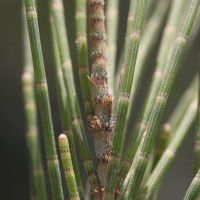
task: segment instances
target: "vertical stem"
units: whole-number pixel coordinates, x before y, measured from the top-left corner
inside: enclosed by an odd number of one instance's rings
[[[22,2],[22,27],[23,45],[23,61],[24,67],[22,77],[23,77],[25,73],[29,74],[30,72],[30,76],[33,80],[32,73],[33,75],[33,68],[30,45],[28,33],[27,28],[26,17],[25,15],[24,2]],[[30,149],[30,145],[27,145],[27,146],[28,150],[28,156],[29,174],[30,192],[30,199],[33,200],[31,199],[35,200],[36,198],[35,183],[34,185],[33,167],[31,159],[31,151],[36,150],[34,149]],[[22,86],[22,91],[25,95],[25,90],[27,84],[26,84],[25,80],[22,80],[25,78],[21,78],[22,84],[23,85],[23,81],[24,82],[25,82],[24,86],[23,86]],[[24,106],[25,111],[26,109],[26,101],[25,97],[27,96],[23,95],[23,100],[25,105]],[[27,144],[30,144],[28,134],[26,134],[26,136]],[[26,121],[30,120],[29,119],[29,115],[26,115],[26,111],[25,113]],[[30,124],[26,122],[26,130],[28,133],[28,124]],[[24,93],[23,91],[24,89]],[[32,88],[32,85],[31,86]],[[34,93],[33,94],[34,96]]]
[[[143,145],[144,140],[146,132],[145,134],[144,132],[143,138],[142,136],[141,142],[136,153],[136,155],[137,155],[133,161],[132,166],[131,164],[131,168],[128,175],[127,174],[127,179],[129,180],[126,180],[128,183],[124,192],[123,191],[123,195],[121,199],[122,200],[127,200],[128,198],[127,194],[128,195],[129,194],[130,186],[129,182],[131,181],[136,165],[138,161],[138,158],[140,154],[142,145]]]
[[[69,104],[68,102],[66,89],[64,84],[63,75],[61,67],[61,63],[59,53],[56,35],[55,27],[54,23],[53,18],[54,17],[50,16],[50,21],[52,37],[54,59],[56,74],[56,82],[58,95],[59,105],[61,120],[62,129],[63,133],[67,136],[69,144],[71,155],[72,162],[73,166],[79,193],[80,199],[84,199],[83,189],[80,176],[78,165],[74,140],[73,132],[71,124],[71,118]]]
[[[114,199],[115,193],[116,178],[120,162],[122,148],[124,137],[124,131],[126,123],[126,115],[129,107],[131,87],[133,81],[134,71],[138,50],[140,40],[140,36],[142,29],[146,8],[147,0],[141,0],[138,4],[138,8],[134,19],[134,23],[132,31],[130,36],[126,60],[125,64],[122,69],[119,86],[117,106],[116,114],[114,122],[114,126],[112,130],[112,134],[113,142],[109,152],[111,152],[109,156],[108,170],[106,184],[104,198],[105,200],[109,199]]]
[[[146,64],[148,59],[151,54],[152,50],[156,44],[156,40],[157,41],[159,37],[158,37],[162,29],[163,24],[168,11],[169,5],[170,7],[171,0],[160,0],[157,4],[154,11],[153,12],[151,17],[148,21],[144,28],[139,48],[137,60],[135,69],[135,73],[134,80],[133,79],[131,94],[130,99],[131,103],[130,104],[130,108],[128,114],[128,120],[130,117],[132,108],[134,104],[136,96],[137,91],[138,92],[140,81],[141,83],[142,76],[145,71],[147,66]],[[183,7],[185,0],[181,1],[179,1],[179,5]],[[178,18],[179,19],[183,9],[180,7]],[[171,39],[173,42],[175,38],[172,37]],[[157,75],[157,74],[154,76],[158,76],[161,74]],[[167,47],[166,51],[166,53],[168,49]],[[176,11],[177,13],[177,8]],[[170,47],[169,43],[168,44]]]
[[[167,60],[171,51],[175,38],[176,32],[176,28],[180,20],[184,5],[185,0],[179,1],[181,0],[177,0],[173,2],[172,8],[170,11],[169,17],[165,28],[160,47],[157,59],[157,63],[154,74],[152,77],[151,85],[150,85],[147,96],[138,120],[132,134],[131,139],[126,152],[123,160],[121,164],[120,169],[117,180],[117,187],[120,188],[130,168],[129,163],[132,163],[136,152],[141,140],[143,134],[146,129],[146,125],[148,121],[149,117],[159,89],[159,87],[163,78],[163,74],[166,67]],[[155,14],[153,14],[152,19],[157,18],[160,11],[160,7],[164,2],[164,4],[167,2],[160,1],[155,10]],[[146,29],[146,35],[147,33],[149,29]],[[131,94],[133,94],[133,85]],[[141,40],[143,41],[144,36]],[[178,12],[176,11],[178,7]],[[136,66],[137,68],[137,63]],[[130,113],[130,108],[129,111]]]
[[[125,64],[128,50],[128,46],[131,33],[132,29],[133,31],[134,20],[138,4],[139,0],[130,0],[129,13],[128,12],[127,27],[125,39],[124,50],[123,54],[122,67]]]
[[[42,122],[43,131],[46,151],[47,161],[49,174],[52,188],[53,198],[57,200],[64,200],[62,188],[61,181],[59,166],[56,149],[55,142],[53,127],[51,113],[49,98],[48,89],[45,72],[43,59],[41,46],[37,19],[37,15],[35,6],[35,2],[32,0],[25,0],[26,14],[27,21],[29,33],[32,55],[36,84],[37,92],[39,103]]]
[[[176,130],[182,120],[185,113],[189,105],[193,99],[197,92],[197,85],[198,79],[196,75],[192,82],[184,93],[181,97],[179,102],[178,103],[178,104],[171,115],[168,121],[161,126],[156,145],[155,150],[154,160],[152,169],[154,169],[163,153],[165,150]]]
[[[146,131],[146,135],[143,146],[142,145],[141,153],[139,157],[137,166],[136,166],[131,184],[131,189],[129,195],[132,199],[136,199],[140,184],[144,174],[148,161],[149,156],[151,152],[156,134],[160,120],[162,115],[169,95],[177,69],[179,63],[184,49],[185,48],[186,40],[189,35],[199,6],[200,0],[192,0],[191,2],[186,16],[178,38],[177,39],[170,59],[160,88],[153,108],[147,125]]]
[[[76,42],[78,57],[79,70],[79,74],[81,85],[84,102],[85,109],[88,122],[90,124],[93,118],[94,114],[94,106],[92,101],[92,97],[90,85],[90,81],[88,79],[89,71],[87,53],[87,39],[86,28],[87,30],[86,23],[86,11],[87,1],[85,0],[76,0],[76,10],[75,14],[76,24]]]
[[[100,183],[101,188],[105,188],[106,176],[107,172],[108,158],[110,143],[110,137],[112,129],[112,98],[109,92],[107,80],[108,79],[107,56],[106,36],[105,32],[104,17],[105,19],[104,12],[104,0],[89,0],[88,3],[89,9],[90,31],[91,44],[92,66],[92,72],[90,82],[92,92],[92,96],[94,101],[95,107],[95,115],[91,123],[90,127],[93,133],[95,149],[96,156],[97,162],[97,171]]]
[[[62,0],[50,0],[52,12],[55,24],[57,38],[59,49],[59,54],[61,59],[61,63],[64,80],[65,85],[67,92],[68,99],[70,108],[73,128],[74,132],[78,145],[80,151],[84,166],[91,184],[94,190],[98,192],[100,191],[100,189],[96,172],[95,166],[93,162],[87,141],[85,133],[82,119],[79,104],[75,87],[71,61],[70,56],[66,30],[64,15],[63,4]]]
[[[108,54],[108,58],[107,63],[108,61],[108,67],[109,75],[108,82],[110,94],[113,96],[114,94],[114,81],[115,73],[116,49],[117,51],[116,45],[117,41],[118,23],[118,18],[119,0],[107,0],[106,3],[106,26],[107,38]]]
[[[143,190],[140,200],[147,200],[151,199],[151,198],[159,184],[164,174],[173,160],[176,154],[184,140],[189,130],[189,129],[193,123],[196,115],[197,103],[197,96],[195,96],[195,97],[188,107],[186,112],[184,115],[183,119],[177,129],[174,136],[167,147],[157,165],[147,182]]]
[[[68,140],[66,135],[65,134],[61,134],[58,139],[60,151],[63,167],[67,184],[69,192],[70,200],[80,200],[79,194],[77,186],[76,180],[72,163],[70,151]]]
[[[186,196],[185,194],[184,200],[196,200],[197,196],[198,197],[200,190],[200,169],[199,169],[190,186],[187,191]]]

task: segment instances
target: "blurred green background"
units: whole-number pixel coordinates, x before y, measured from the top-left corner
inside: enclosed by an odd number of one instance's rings
[[[25,122],[21,91],[21,84],[20,80],[23,66],[22,59],[22,28],[21,17],[22,3],[18,0],[1,0],[0,3],[0,153],[1,157],[0,166],[0,198],[4,200],[17,199],[29,199],[29,187],[28,172],[27,153],[25,135]],[[193,126],[173,162],[165,175],[158,198],[160,200],[181,200],[183,197],[192,179],[193,159],[194,125]],[[56,92],[51,40],[49,23],[48,0],[38,1],[38,13],[40,33],[48,84],[56,142],[61,131],[59,112]],[[166,121],[179,99],[181,95],[198,70],[198,57],[200,49],[200,35],[199,33],[194,42],[192,49],[182,63],[181,70],[178,71],[164,114],[162,118],[162,122]],[[75,42],[75,32],[74,11],[75,9],[74,0],[64,0],[67,29],[75,79],[77,91],[80,100],[82,99],[78,72],[77,58]],[[152,74],[161,34],[158,37],[158,41],[147,63],[147,67],[144,74],[136,104],[133,109],[131,123],[129,126],[130,131],[137,117],[148,88],[150,79]],[[125,34],[129,0],[120,0],[119,22],[118,35],[118,59],[122,48]],[[45,153],[41,127],[41,123],[39,121],[40,131],[40,135],[44,166],[49,199],[52,199],[46,163]],[[94,151],[92,135],[85,125],[86,135],[91,148],[92,155],[94,155]],[[86,182],[86,176],[79,153],[78,158],[80,165],[83,186]],[[61,169],[65,199],[69,198],[62,168]],[[81,107],[85,124],[87,125],[83,109],[83,103],[80,102]]]

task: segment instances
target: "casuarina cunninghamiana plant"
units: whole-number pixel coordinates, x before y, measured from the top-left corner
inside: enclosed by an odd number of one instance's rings
[[[177,69],[183,56],[183,52],[188,53],[200,27],[199,23],[200,15],[198,11],[200,0],[130,0],[127,22],[126,36],[119,63],[116,63],[117,48],[118,12],[120,0],[75,0],[75,14],[76,44],[79,75],[83,99],[78,99],[73,72],[73,66],[69,47],[65,17],[63,0],[49,0],[49,17],[54,60],[57,91],[62,129],[62,133],[57,140],[54,135],[49,96],[39,32],[36,4],[35,0],[23,0],[23,22],[24,66],[22,78],[22,87],[26,119],[27,139],[29,160],[30,184],[31,198],[39,200],[47,199],[46,189],[39,142],[37,123],[35,85],[39,105],[44,139],[49,177],[53,199],[60,200],[64,199],[59,162],[55,143],[58,143],[61,159],[69,194],[70,200],[93,200],[113,200],[117,199],[128,200],[146,200],[157,199],[157,193],[162,179],[184,140],[191,126],[196,118],[196,132],[194,148],[194,178],[183,200],[194,200],[199,197],[200,187],[200,112],[199,104],[200,98],[199,82],[197,75],[184,93],[168,120],[161,126],[155,148],[153,147],[161,119],[176,75]],[[131,111],[136,99],[143,74],[146,70],[146,64],[163,28],[163,31],[154,72],[152,76],[147,95],[136,123],[131,134],[130,141],[123,156],[122,152],[128,124],[131,119]],[[88,185],[84,193],[76,155],[74,136],[76,140],[88,179]],[[83,118],[87,119],[87,125],[92,134],[95,148],[95,157],[90,151],[84,128]],[[79,101],[84,101],[85,113],[81,113]],[[92,62],[90,73],[88,54],[90,54]],[[191,38],[186,46],[192,27],[197,29],[191,33]],[[87,32],[87,20],[91,29]],[[88,38],[90,38],[90,50],[88,50]],[[120,66],[115,70],[116,64]]]

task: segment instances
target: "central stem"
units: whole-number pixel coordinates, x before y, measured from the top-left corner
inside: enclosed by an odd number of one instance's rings
[[[102,188],[106,187],[105,186],[107,172],[108,160],[109,148],[111,140],[112,118],[112,98],[110,94],[109,95],[108,84],[107,51],[106,40],[104,20],[105,19],[104,12],[104,0],[89,0],[88,3],[89,7],[90,29],[91,46],[92,66],[92,73],[90,78],[90,82],[92,94],[93,99],[95,107],[95,115],[91,123],[91,129],[93,133],[94,141],[97,163],[97,172],[101,187]]]

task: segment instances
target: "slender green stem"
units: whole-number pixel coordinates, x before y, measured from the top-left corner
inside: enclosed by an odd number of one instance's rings
[[[108,55],[108,60],[107,58],[109,75],[108,81],[109,89],[111,95],[113,96],[114,88],[115,67],[116,53],[117,48],[116,47],[117,40],[118,18],[119,0],[107,0],[106,3],[106,27],[107,37]]]
[[[144,141],[145,135],[146,134],[145,132],[142,138],[139,146],[137,150],[135,159],[133,161],[131,168],[129,172],[129,176],[127,177],[128,181],[128,183],[124,192],[123,191],[123,195],[121,199],[121,200],[125,200],[129,199],[128,197],[131,187],[130,182],[133,177],[134,172],[136,165],[138,161],[139,155],[140,155],[142,146]]]
[[[198,97],[198,107],[196,121],[196,127],[195,136],[194,153],[194,176],[196,175],[200,167],[200,81],[199,81],[199,85],[198,88],[199,86]],[[200,80],[200,65],[200,61],[199,64],[199,78]]]
[[[144,26],[146,23],[146,21],[147,23],[150,18],[155,8],[157,3],[158,3],[158,0],[149,0],[147,4],[147,8],[145,17]]]
[[[134,20],[138,4],[139,0],[130,0],[130,4],[128,16],[127,23],[127,27],[125,39],[124,50],[123,54],[122,67],[125,64],[128,51],[129,39],[130,39],[131,31],[133,30]]]
[[[199,194],[200,190],[200,169],[199,169],[190,186],[187,191],[186,196],[185,194],[184,200],[196,200],[196,199]]]
[[[127,24],[127,28],[126,32],[124,48],[121,53],[119,62],[115,79],[115,96],[117,96],[117,93],[119,85],[120,76],[121,70],[121,66],[124,66],[125,64],[128,49],[128,45],[132,29],[133,29],[133,24],[136,11],[138,4],[138,0],[130,0],[129,13],[128,12]],[[117,98],[114,98],[114,100],[113,105],[114,103],[113,110],[114,108],[113,113],[115,113],[116,106],[115,105],[117,101]]]
[[[179,64],[182,53],[185,47],[187,37],[188,37],[192,27],[197,11],[199,6],[200,0],[192,0],[190,4],[189,9],[186,16],[181,29],[179,37],[177,39],[169,61],[167,69],[166,69],[164,77],[160,88],[153,108],[147,125],[146,132],[146,136],[142,147],[140,157],[139,155],[138,163],[135,169],[132,181],[131,182],[131,188],[130,192],[128,196],[135,200],[137,196],[140,184],[144,174],[148,161],[149,156],[151,152],[156,134],[160,120],[162,115],[173,83],[177,68]]]
[[[22,83],[25,82],[24,86],[22,88],[22,92],[24,89],[23,101],[24,99],[24,107],[26,111],[26,100],[24,97],[26,97],[25,94],[25,90],[28,85],[27,86],[26,82],[23,77],[25,73],[30,74],[30,78],[34,79],[33,78],[33,67],[31,53],[29,38],[27,28],[26,18],[25,13],[24,6],[24,2],[22,2],[22,21],[23,27],[22,25],[23,41],[23,56],[24,66],[22,78]],[[34,149],[30,149],[30,145],[27,145],[28,151],[28,156],[29,174],[30,192],[30,199],[36,200],[36,192],[35,188],[33,171],[33,167],[31,159],[31,151],[35,150],[35,147]],[[25,111],[25,113],[26,121],[28,121],[30,117],[29,116],[28,114],[27,116]],[[26,136],[27,144],[29,144],[29,138],[27,133]],[[28,124],[30,124],[26,122],[26,131],[28,132]],[[35,86],[32,86],[30,83],[31,88]],[[28,81],[30,82],[29,79]],[[33,94],[34,96],[34,93]],[[36,125],[37,127],[37,124]]]
[[[33,185],[36,195],[36,199],[40,200],[44,200],[47,199],[46,194],[46,188],[45,184],[43,168],[42,163],[40,147],[38,132],[37,123],[37,116],[35,99],[34,82],[33,74],[25,70],[22,76],[22,88],[23,92],[24,104],[26,119],[26,134],[28,147],[30,162],[31,169],[31,173]]]
[[[128,114],[128,118],[126,119],[130,119],[131,111],[135,101],[136,95],[137,91],[138,93],[139,86],[142,76],[145,71],[147,66],[146,64],[150,55],[151,55],[152,49],[154,48],[159,37],[158,37],[162,29],[164,21],[166,17],[171,1],[172,0],[160,0],[157,4],[154,11],[153,12],[151,17],[144,28],[139,48],[137,60],[135,69],[135,73],[134,80],[133,80],[131,93],[130,100],[130,108]],[[184,3],[181,2],[186,2],[186,0],[182,0],[184,1],[179,1],[182,7],[183,7]],[[178,16],[180,19],[180,16],[179,16],[183,9],[182,10],[180,6],[180,11]],[[172,37],[171,39],[173,42],[175,38]],[[160,74],[156,74],[155,76],[160,76]],[[147,101],[148,103],[152,103],[153,104],[151,101]],[[168,49],[167,47],[166,51],[166,53]]]
[[[179,102],[178,103],[178,104],[171,115],[168,121],[161,126],[158,137],[155,149],[154,162],[152,168],[153,169],[154,169],[163,153],[167,147],[175,131],[179,125],[182,120],[187,108],[193,99],[196,94],[197,90],[197,86],[198,78],[196,75],[195,77],[187,89],[181,97]]]
[[[25,0],[26,14],[27,21],[29,33],[30,42],[31,46],[32,56],[36,82],[37,92],[39,103],[43,129],[44,139],[46,151],[47,161],[52,190],[53,198],[57,200],[61,200],[64,199],[63,194],[60,174],[59,163],[57,157],[53,127],[51,113],[49,98],[48,89],[45,72],[43,59],[41,46],[37,19],[37,15],[35,6],[35,2],[32,0]]]
[[[63,133],[67,136],[69,143],[70,150],[71,154],[71,157],[77,184],[80,198],[81,200],[84,199],[84,194],[79,171],[78,164],[76,156],[76,151],[75,146],[73,133],[71,123],[71,119],[70,110],[67,97],[67,94],[64,83],[63,76],[60,59],[58,47],[56,36],[55,26],[54,23],[53,18],[51,15],[50,20],[53,47],[54,59],[56,74],[56,82],[58,94],[59,105],[61,120],[62,129]]]
[[[84,105],[88,122],[90,124],[93,118],[94,114],[94,106],[92,101],[92,97],[90,85],[90,81],[88,80],[89,72],[88,62],[87,51],[87,41],[86,28],[87,30],[86,23],[86,11],[87,1],[85,0],[76,0],[76,10],[75,14],[76,24],[76,42],[78,57],[79,70],[79,74],[81,85],[84,102]]]
[[[64,15],[63,4],[62,0],[50,0],[52,13],[55,24],[57,38],[59,50],[59,54],[61,59],[61,63],[64,80],[65,86],[67,91],[67,95],[69,103],[70,108],[73,127],[74,133],[75,134],[78,145],[80,151],[84,166],[91,184],[94,190],[99,191],[100,191],[95,165],[94,165],[88,145],[85,133],[82,119],[79,105],[76,91],[75,87],[71,61],[69,53],[69,47],[68,45],[66,29]]]
[[[80,200],[79,194],[77,186],[76,180],[72,163],[70,151],[68,140],[66,135],[65,134],[61,134],[59,137],[58,141],[59,145],[62,162],[64,171],[67,184],[69,192],[70,200]]]
[[[153,76],[152,77],[151,85],[150,85],[147,96],[138,120],[132,134],[130,143],[129,144],[120,168],[120,172],[118,174],[117,182],[117,186],[120,187],[124,180],[131,166],[127,163],[132,163],[133,160],[136,152],[141,140],[143,134],[146,129],[146,125],[148,121],[149,117],[159,89],[159,87],[161,83],[163,78],[163,74],[166,67],[167,60],[171,51],[175,38],[176,32],[176,27],[177,27],[181,17],[185,0],[179,1],[181,0],[177,0],[173,2],[172,10],[171,8],[170,12],[169,19],[168,19],[162,39],[157,59],[157,63],[155,71]],[[160,1],[156,8],[155,13],[157,13],[159,9],[163,2],[164,1]],[[177,11],[177,7],[178,9],[178,14]],[[151,18],[154,19],[155,17]]]
[[[183,119],[174,134],[174,136],[167,147],[157,165],[147,182],[143,190],[140,200],[146,200],[151,198],[155,190],[159,184],[164,174],[168,168],[175,156],[180,147],[184,140],[189,130],[189,129],[193,123],[196,115],[197,103],[197,97],[195,97],[188,107],[186,112],[184,115]]]
[[[140,40],[140,36],[142,29],[146,8],[147,0],[141,0],[138,4],[138,8],[134,19],[134,23],[132,31],[129,40],[126,62],[123,68],[121,73],[119,86],[117,106],[116,114],[114,122],[114,126],[112,132],[113,143],[110,149],[111,151],[109,157],[108,170],[105,190],[104,199],[114,199],[115,193],[116,178],[120,162],[122,148],[124,137],[124,132],[126,121],[126,115],[129,107],[130,97],[131,88],[134,74],[134,69],[136,61],[138,50]]]
[[[95,104],[95,116],[92,121],[90,127],[93,133],[94,143],[95,147],[95,151],[97,162],[97,172],[101,188],[105,188],[106,176],[107,172],[108,160],[109,149],[111,137],[110,137],[112,129],[112,98],[110,94],[109,95],[109,90],[107,81],[108,77],[107,56],[106,36],[105,32],[104,17],[104,0],[89,0],[88,3],[89,8],[90,30],[91,45],[92,65],[92,72],[90,82],[92,92],[92,96]]]

